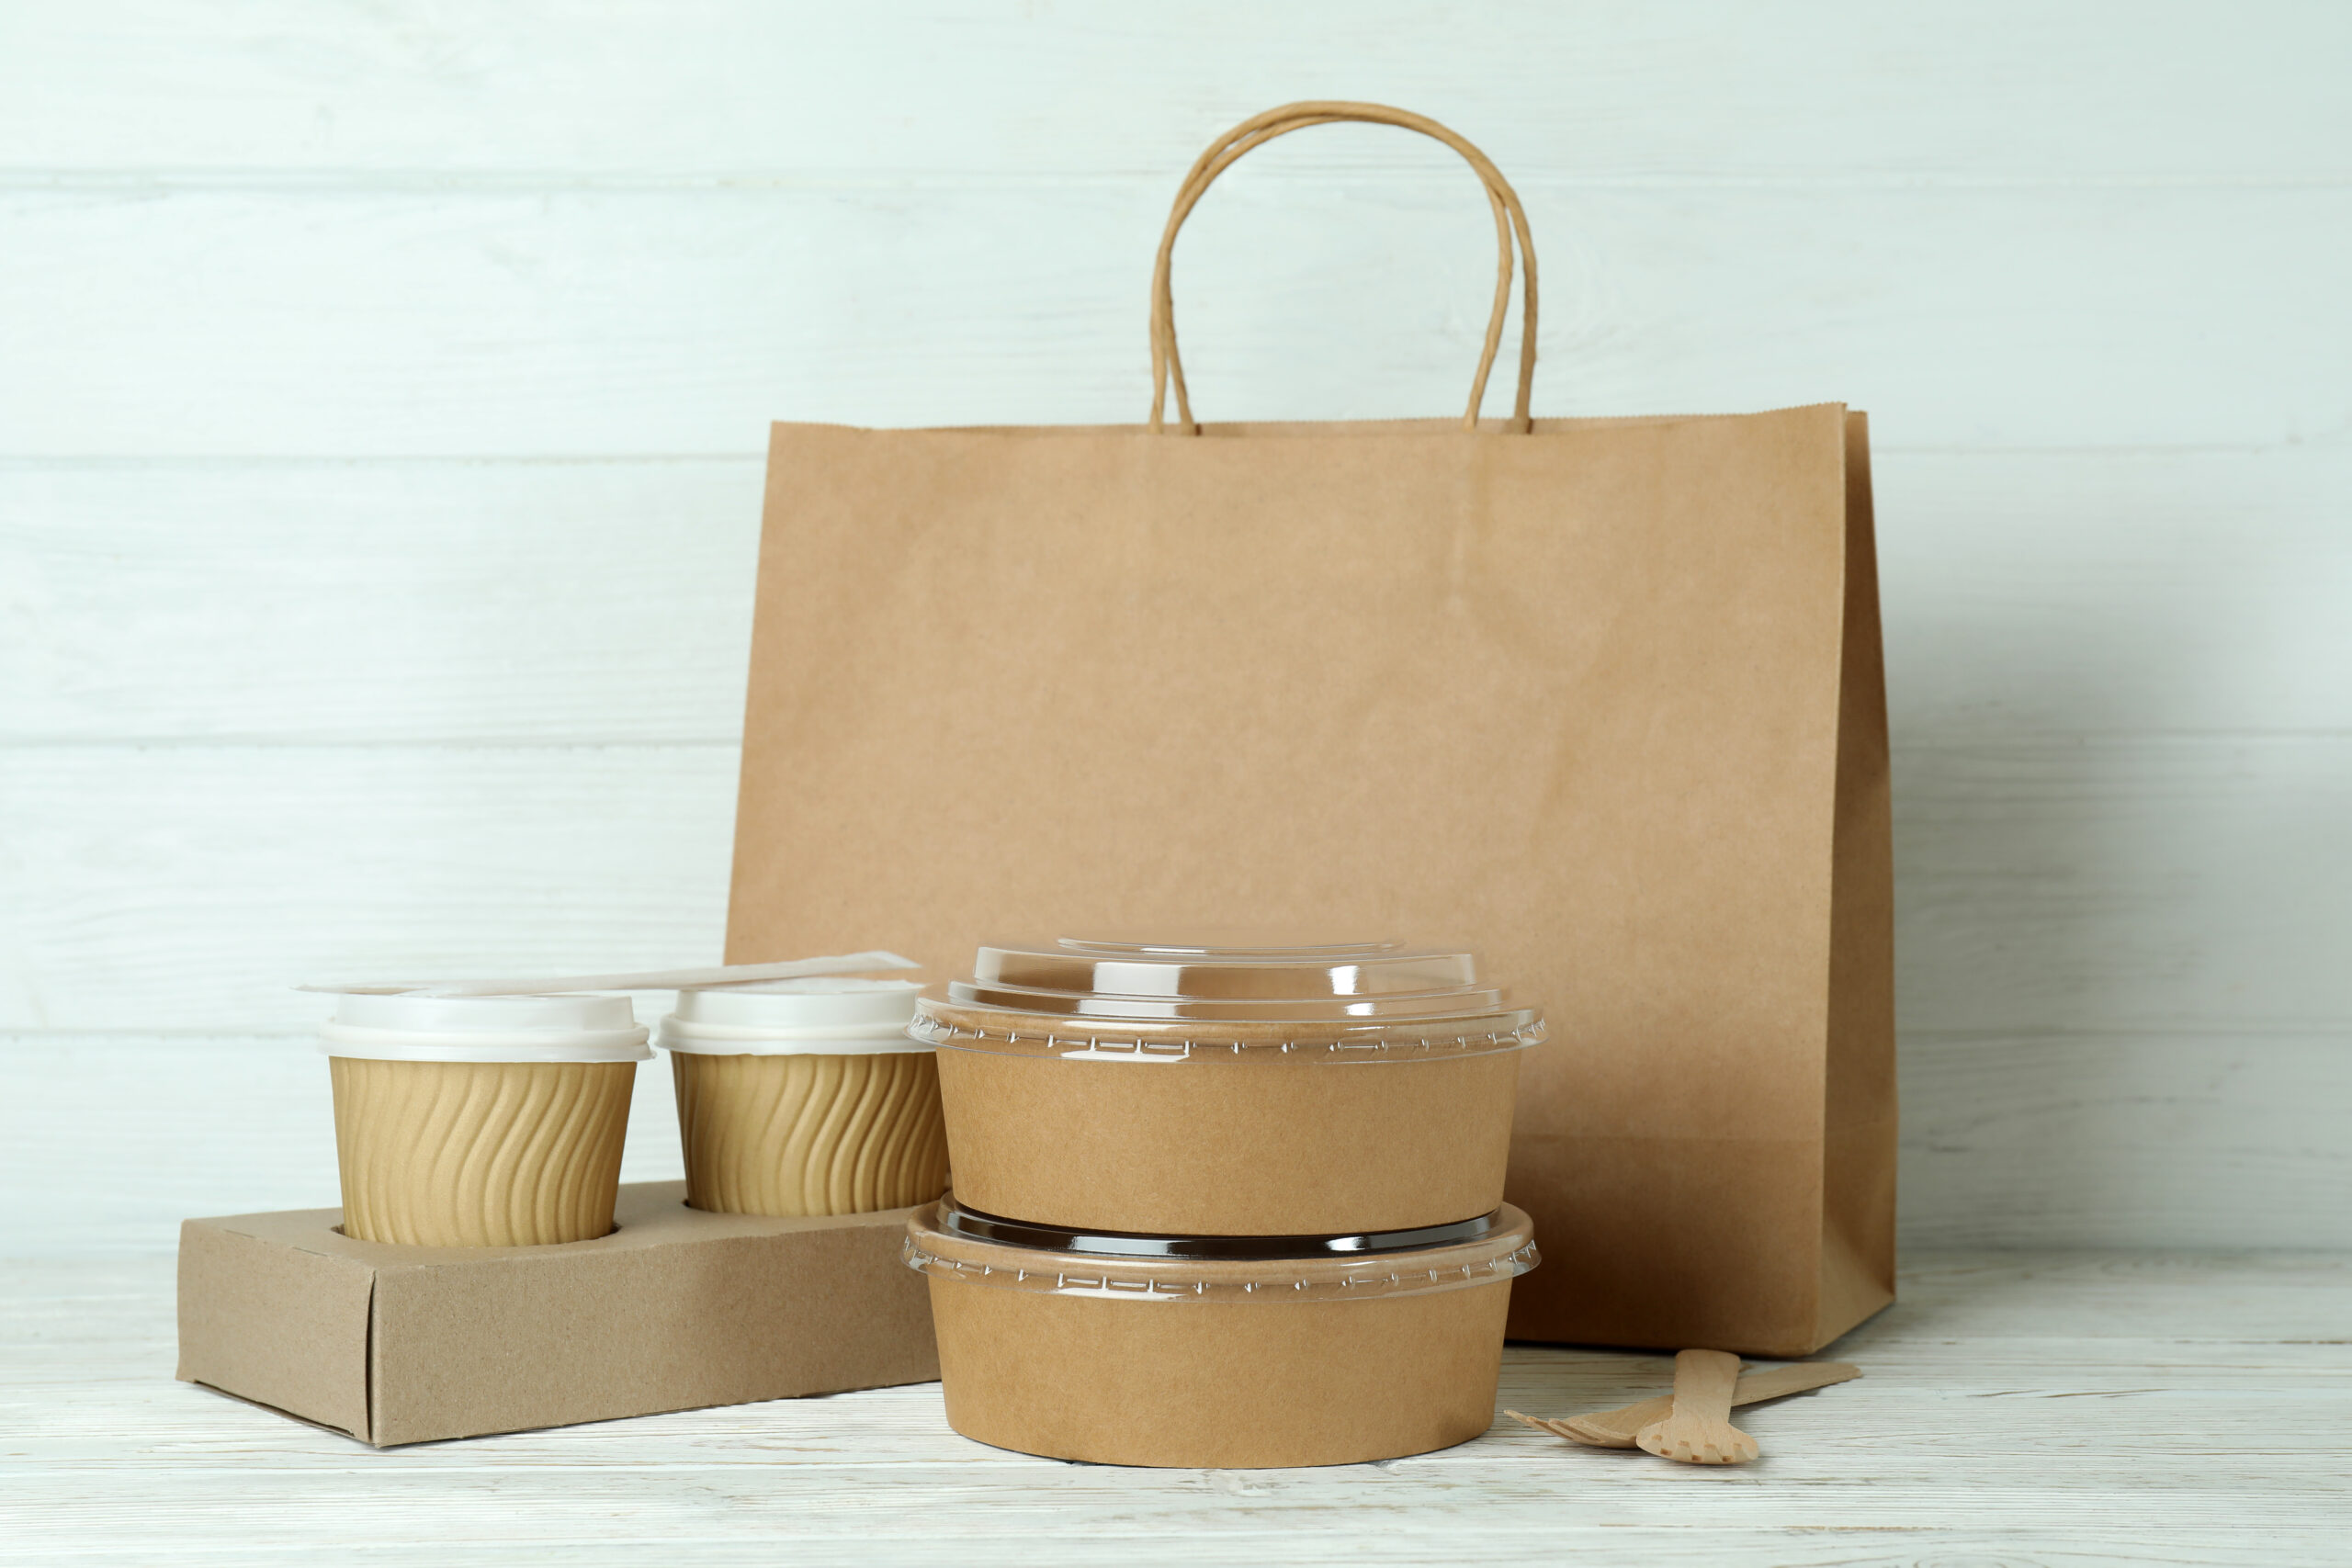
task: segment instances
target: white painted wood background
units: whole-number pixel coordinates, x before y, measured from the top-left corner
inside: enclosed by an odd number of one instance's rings
[[[1178,4],[366,4],[0,0],[0,1256],[165,1249],[180,1215],[333,1201],[326,1076],[303,1034],[318,1009],[284,987],[322,975],[631,966],[715,958],[722,922],[763,437],[772,418],[878,424],[1131,420],[1144,412],[1148,261],[1176,177],[1213,133],[1295,97],[1373,97],[1434,114],[1486,146],[1527,198],[1546,282],[1539,412],[1737,410],[1840,398],[1872,412],[1896,771],[1906,1244],[2352,1247],[2352,7],[2312,5]],[[1227,176],[1185,233],[1178,282],[1199,407],[1207,417],[1450,412],[1465,387],[1492,275],[1484,203],[1446,152],[1395,132],[1336,127],[1286,140]],[[666,1082],[642,1077],[631,1178],[675,1173]]]

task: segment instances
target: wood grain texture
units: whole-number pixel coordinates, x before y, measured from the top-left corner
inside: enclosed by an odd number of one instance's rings
[[[1510,171],[1533,212],[1547,301],[1537,406],[1556,412],[1732,409],[1839,396],[1872,410],[1896,778],[1906,1241],[2352,1245],[2337,1131],[2352,1104],[2352,983],[2343,960],[2352,793],[2352,325],[2336,276],[2352,220],[2352,13],[2319,6],[1954,8],[1237,4],[1149,9],[905,0],[835,11],[727,0],[454,9],[411,0],[92,0],[0,17],[0,1052],[9,1228],[24,1245],[142,1247],[178,1214],[324,1201],[301,979],[339,973],[596,967],[714,957],[721,921],[764,429],[775,417],[888,423],[1140,418],[1147,262],[1180,170],[1212,133],[1266,105],[1315,93],[1391,100],[1453,120]],[[1237,168],[1185,231],[1176,296],[1204,414],[1328,416],[1451,409],[1466,383],[1490,280],[1484,207],[1443,151],[1368,128],[1292,138]],[[639,1093],[629,1178],[677,1174],[665,1084]],[[140,1134],[100,1148],[77,1129],[119,1104]]]
[[[1873,459],[1892,739],[1899,756],[1951,745],[2037,738],[2239,737],[2352,730],[2352,623],[2340,610],[2352,597],[2352,446],[2340,441],[2272,452],[2165,451],[2064,453],[1897,451]],[[1874,419],[1878,435],[1901,432],[1901,415]]]
[[[14,371],[0,386],[0,457],[757,455],[770,418],[882,425],[1140,421],[1148,402],[1144,288],[1173,175],[1093,184],[552,191],[0,191],[0,321]],[[1836,399],[1878,412],[1880,437],[1899,446],[2280,446],[2352,429],[2352,387],[2312,367],[2352,359],[2352,319],[2336,307],[2335,248],[2352,218],[2352,187],[2325,186],[1555,188],[1538,168],[1513,167],[1542,254],[1545,296],[1536,410],[1559,414],[1765,409]],[[1355,417],[1455,408],[1469,382],[1492,293],[1491,229],[1474,180],[1422,185],[1338,174],[1310,188],[1224,181],[1184,231],[1175,285],[1196,410],[1206,419]],[[2184,298],[2231,329],[2183,334]]]
[[[2352,1094],[2352,1055],[2339,1035],[2217,1037],[2165,1033],[2010,1037],[1907,1031],[1899,1050],[1904,1111],[1899,1173],[1901,1236],[1914,1246],[2167,1246],[2186,1237],[2203,1247],[2352,1247],[2352,1217],[2341,1197],[2352,1188],[2352,1156],[2342,1135]]]
[[[716,961],[721,941],[736,765],[733,748],[206,747],[46,748],[0,776],[0,844],[21,896],[0,908],[0,940],[13,957],[0,1018],[40,1030],[218,1032],[309,1029],[319,1016],[319,1000],[287,988],[309,982],[392,977],[606,973]]]
[[[2352,119],[2335,74],[2352,35],[2335,8],[2273,0],[2222,12],[2177,1],[2137,6],[2127,28],[2100,8],[2000,4],[1929,10],[1835,5],[1768,11],[1723,0],[1611,7],[1319,0],[1272,8],[1244,0],[1198,0],[1179,13],[1139,6],[1068,8],[1003,0],[882,0],[848,10],[713,0],[598,5],[592,15],[542,0],[481,12],[348,0],[161,6],[127,0],[12,11],[0,46],[0,168],[164,178],[529,174],[544,178],[877,177],[1035,171],[1049,177],[1179,169],[1213,132],[1278,102],[1337,96],[1418,106],[1482,143],[1513,176],[1539,163],[1595,182],[2321,180],[2345,177]],[[1444,168],[1443,155],[1408,138],[1337,132],[1317,141],[1360,167]]]
[[[0,739],[16,742],[205,740],[294,743],[734,743],[740,730],[763,476],[756,456],[700,461],[0,463]],[[2352,446],[2264,452],[1881,452],[1874,464],[1893,728],[1897,749],[2045,737],[2352,730]]]
[[[2352,1247],[2342,1107],[2352,1091],[2352,1062],[2337,1042],[2171,1036],[1989,1041],[1965,1037],[1905,1041],[1901,1233],[1903,1247],[2158,1245],[2180,1236],[2211,1247]],[[243,1037],[18,1033],[0,1036],[0,1191],[24,1196],[0,1212],[0,1256],[91,1255],[166,1247],[184,1216],[334,1205],[338,1198],[326,1067],[306,1033]],[[660,1060],[639,1066],[621,1179],[677,1179],[684,1173],[667,1066]],[[639,1016],[651,1017],[664,998],[644,998]]]
[[[2352,860],[2352,732],[2330,736],[2255,735],[2215,740],[2165,737],[1907,749],[1896,754],[1894,773],[1899,1008],[1905,1028],[2042,1033],[2064,1031],[2259,1032],[2341,1036],[2352,1015],[2352,966],[2338,962],[2346,940],[2339,889]]]
[[[709,462],[153,464],[0,467],[0,739],[9,742],[453,743],[735,743],[740,736],[760,512],[762,465],[752,457]]]
[[[309,981],[376,976],[583,973],[711,960],[722,922],[737,758],[732,746],[253,746],[51,747],[19,751],[0,779],[0,845],[20,896],[0,908],[0,940],[13,962],[0,980],[0,1029],[237,1033],[309,1026],[313,1004],[284,988]],[[2069,1032],[2335,1036],[2352,1015],[2352,968],[2338,964],[2337,889],[2352,859],[2352,734],[2202,741],[2154,739],[1914,749],[1897,756],[1898,978],[1905,1030],[2037,1037]]]
[[[1924,1243],[2348,1244],[2340,1123],[2352,1093],[2344,968],[2330,959],[2332,902],[2348,848],[2339,801],[2352,750],[2336,738],[2289,737],[2255,742],[2109,741],[1906,753],[1898,759],[1898,915],[1905,1100],[1904,1233]],[[20,897],[0,909],[10,962],[0,1006],[6,1028],[59,1043],[12,1056],[28,1116],[68,1083],[70,1061],[102,1067],[149,1037],[306,1031],[317,1005],[285,987],[303,979],[391,973],[549,972],[709,958],[718,948],[736,758],[730,747],[42,747],[0,774],[0,841]],[[144,1112],[175,1125],[191,1104],[213,1110],[186,1128],[196,1147],[142,1138],[98,1162],[70,1124],[28,1129],[88,1180],[42,1233],[126,1238],[186,1214],[325,1201],[273,1173],[258,1144],[212,1142],[247,1110],[199,1072]],[[199,1199],[173,1176],[198,1149],[209,1192]]]
[[[329,1068],[311,1034],[247,1038],[42,1035],[0,1037],[0,1191],[23,1196],[0,1212],[0,1258],[53,1255],[88,1257],[170,1250],[181,1218],[336,1206],[341,1202]],[[660,1055],[637,1066],[620,1172],[621,1181],[680,1180],[684,1169],[669,1066]],[[667,999],[642,998],[640,1018],[655,1017]],[[114,1128],[99,1142],[94,1129]]]
[[[1676,1398],[1670,1389],[1667,1394],[1612,1409],[1561,1418],[1532,1418],[1507,1411],[1521,1422],[1589,1446],[1617,1449],[1632,1448],[1644,1427],[1672,1413]],[[1731,1399],[1734,1406],[1775,1400],[1859,1377],[1860,1370],[1849,1363],[1828,1361],[1799,1361],[1738,1376]]]
[[[1759,1457],[1760,1448],[1750,1435],[1732,1426],[1728,1418],[1739,1376],[1739,1358],[1718,1351],[1685,1348],[1677,1355],[1669,1409],[1660,1419],[1639,1429],[1635,1444],[1645,1451],[1680,1462],[1710,1465],[1746,1464]]]
[[[1839,1344],[1867,1374],[1824,1395],[1746,1411],[1767,1455],[1738,1472],[1700,1475],[1637,1454],[1578,1449],[1506,1421],[1460,1449],[1381,1465],[1262,1472],[1142,1471],[1057,1463],[981,1447],[946,1428],[935,1383],[377,1452],[209,1391],[173,1383],[168,1259],[22,1263],[0,1276],[0,1562],[343,1559],[356,1551],[389,1562],[616,1562],[691,1551],[698,1562],[1082,1562],[1168,1551],[1172,1533],[1231,1561],[1442,1562],[1493,1556],[1620,1562],[2163,1564],[2339,1562],[2347,1486],[2333,1437],[2352,1416],[2352,1350],[2313,1339],[2352,1312],[2352,1259],[2341,1255],[2177,1257],[2049,1254],[1929,1258],[1905,1269],[1900,1303]],[[1498,1404],[1577,1409],[1653,1393],[1671,1372],[1665,1357],[1515,1347],[1507,1351]]]

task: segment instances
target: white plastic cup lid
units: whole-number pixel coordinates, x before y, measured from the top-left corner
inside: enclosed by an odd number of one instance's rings
[[[923,1053],[933,1049],[906,1034],[921,987],[917,982],[826,976],[679,992],[675,1010],[662,1021],[657,1043],[667,1050],[707,1055],[846,1055]]]
[[[320,1049],[329,1056],[448,1062],[595,1062],[649,1059],[648,1030],[637,1023],[628,997],[592,995],[449,997],[413,994],[348,993],[338,996],[334,1017],[320,1027]]]

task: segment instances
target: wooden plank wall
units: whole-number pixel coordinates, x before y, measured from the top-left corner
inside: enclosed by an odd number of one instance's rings
[[[764,425],[774,418],[875,424],[1132,420],[1144,409],[1144,283],[1174,179],[1213,132],[1298,96],[1372,97],[1433,113],[1484,144],[1528,200],[1547,285],[1538,409],[1555,414],[1747,409],[1840,398],[1873,412],[1897,787],[1906,1240],[1919,1245],[2352,1245],[2344,1121],[2352,1094],[2352,9],[2314,4],[2075,6],[1184,4],[586,5],[83,0],[0,12],[0,1254],[167,1247],[178,1215],[333,1201],[325,1076],[303,1036],[317,1007],[284,987],[318,976],[621,966],[715,957],[722,919]],[[1484,204],[1449,154],[1400,134],[1340,127],[1286,140],[1232,174],[1187,230],[1178,280],[1199,407],[1212,418],[1445,412],[1463,396],[1492,276]],[[674,1170],[664,1081],[643,1077],[631,1175]]]

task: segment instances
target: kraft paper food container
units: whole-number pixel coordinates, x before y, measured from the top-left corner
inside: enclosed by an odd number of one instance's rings
[[[670,1052],[691,1205],[714,1212],[783,1216],[835,1215],[905,1207],[938,1198],[947,1186],[947,1151],[933,1051],[906,1033],[920,987],[913,982],[828,977],[679,992],[676,1010],[662,1021],[658,1043]]]
[[[1246,1468],[1368,1462],[1442,1449],[1480,1435],[1491,1425],[1510,1280],[1540,1261],[1527,1217],[1512,1206],[1428,1235],[1183,1238],[1090,1234],[998,1222],[960,1210],[953,1197],[917,1212],[908,1224],[907,1264],[929,1276],[948,1422],[958,1433],[998,1447],[1059,1459],[1123,1465]]]
[[[636,1064],[651,1056],[627,998],[597,996],[447,997],[412,993],[344,993],[320,1037],[332,1074],[345,1235],[357,1240],[437,1247],[511,1247],[573,1243],[610,1233]]]
[[[956,1198],[982,1213],[1056,1225],[1175,1235],[1285,1235],[1402,1230],[1485,1215],[1501,1203],[1521,1051],[1545,1038],[1541,1014],[1480,981],[1471,953],[1385,942],[1280,948],[1062,940],[1055,943],[981,947],[972,977],[924,992],[911,1032],[937,1047]]]

